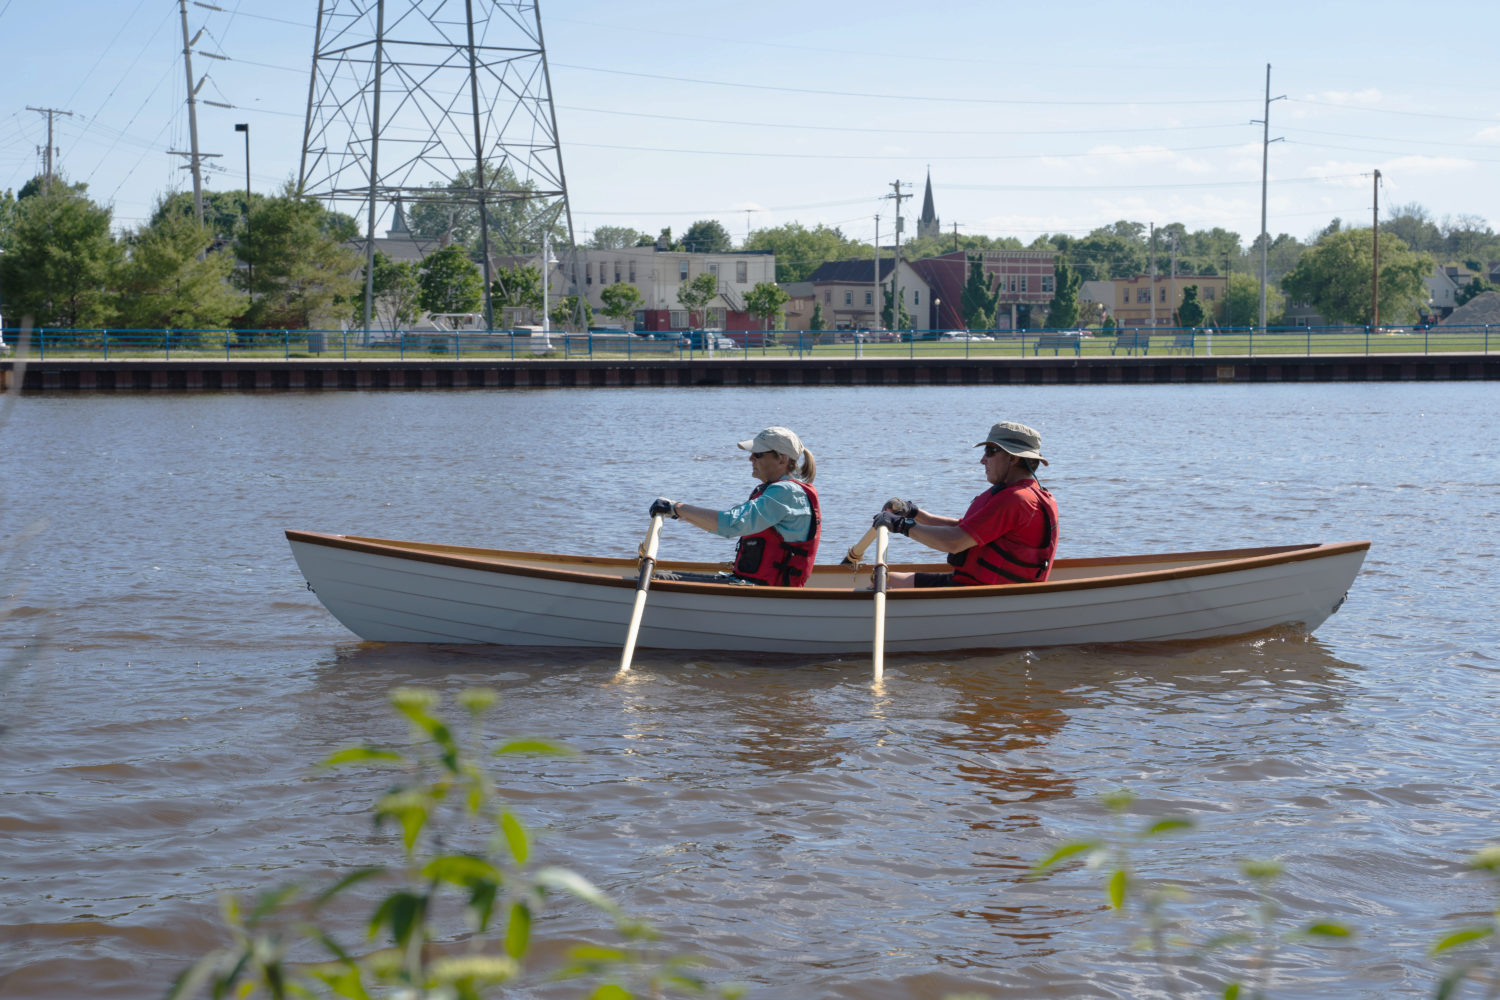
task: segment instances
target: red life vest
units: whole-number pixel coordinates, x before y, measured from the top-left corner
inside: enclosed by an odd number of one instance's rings
[[[803,586],[807,581],[817,554],[821,525],[820,508],[816,492],[810,484],[793,479],[787,480],[801,487],[808,497],[812,513],[812,524],[808,540],[803,542],[788,542],[774,526],[741,538],[738,543],[733,571],[737,576],[763,584],[779,586]],[[771,484],[761,484],[752,491],[750,500],[757,498]]]
[[[1035,489],[1038,510],[1043,519],[1044,531],[1041,544],[1035,546],[1024,544],[1011,537],[1004,537],[949,555],[948,560],[954,567],[953,582],[959,585],[984,585],[1039,582],[1047,580],[1057,543],[1057,509],[1053,497],[1033,479],[1025,483],[993,487],[989,492],[990,498],[1009,490]],[[1011,502],[1023,502],[1018,498]]]

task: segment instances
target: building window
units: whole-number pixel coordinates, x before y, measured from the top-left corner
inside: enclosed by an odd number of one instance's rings
[[[825,289],[824,296],[824,300],[825,304],[831,304],[831,291]]]
[[[1149,303],[1150,299],[1150,290],[1146,288],[1137,289],[1137,303]]]
[[[617,283],[621,281],[621,263],[618,259],[613,262],[613,272],[614,282]]]
[[[633,284],[636,282],[636,261],[632,258],[628,263],[628,281]]]
[[[689,263],[686,259],[679,262],[679,280],[683,282],[687,281],[689,277]]]
[[[1054,276],[1050,275],[1044,275],[1041,279],[1041,289],[1043,293],[1055,292]]]
[[[867,307],[873,304],[873,293],[868,291],[864,293],[864,303]]]
[[[1028,276],[1022,275],[1020,278],[1020,292],[1024,293],[1028,291]]]
[[[1016,278],[1013,274],[1009,280],[1009,292],[1016,292],[1017,289]]]
[[[1158,288],[1158,301],[1164,303],[1166,300],[1166,288]]]
[[[1216,290],[1214,286],[1209,285],[1204,287],[1204,296],[1206,300],[1211,301],[1215,300],[1216,296]]]
[[[748,277],[748,264],[744,261],[736,261],[736,282],[742,284],[747,283]]]
[[[719,274],[719,265],[716,263],[710,263],[708,266],[709,273],[713,274],[716,278]]]
[[[608,283],[606,269],[607,265],[602,260],[599,264],[599,283],[603,285]]]
[[[920,305],[920,290],[913,290],[912,300],[914,305]]]
[[[844,296],[844,305],[852,305],[852,291],[845,291]]]

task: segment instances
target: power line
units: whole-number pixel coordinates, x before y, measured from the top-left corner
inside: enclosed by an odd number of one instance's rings
[[[698,78],[679,77],[574,64],[552,63],[552,67],[671,82],[763,91],[926,103],[1053,107],[1061,106],[1086,107],[1228,105],[1249,103],[1243,98],[1225,98],[1182,100],[1121,100],[1115,101],[1014,99],[938,96],[903,93],[880,93],[830,90],[732,82]]]

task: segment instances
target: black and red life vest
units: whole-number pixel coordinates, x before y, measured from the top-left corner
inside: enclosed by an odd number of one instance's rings
[[[787,479],[803,489],[809,499],[812,515],[812,524],[808,540],[803,542],[788,542],[774,526],[740,538],[732,570],[737,576],[763,584],[779,586],[803,586],[807,582],[817,554],[821,524],[820,508],[816,492],[810,484],[794,479]],[[769,484],[760,484],[750,494],[751,501],[762,494]]]
[[[1037,497],[1037,510],[1043,519],[1044,529],[1041,545],[1026,545],[1007,536],[949,555],[948,560],[954,567],[953,582],[960,585],[985,585],[1040,582],[1047,580],[1057,545],[1057,508],[1053,497],[1033,479],[1022,483],[993,487],[989,492],[991,497],[1008,490],[1035,489]]]

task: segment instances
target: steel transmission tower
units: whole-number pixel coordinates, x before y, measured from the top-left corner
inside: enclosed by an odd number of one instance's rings
[[[490,289],[493,248],[539,253],[543,231],[566,221],[567,247],[575,245],[537,0],[320,0],[299,178],[301,194],[332,203],[355,204],[366,229],[365,329],[369,330],[373,297],[373,255],[377,224],[390,207],[402,202],[430,220],[447,218],[447,238],[460,220],[477,221],[477,247],[483,255],[486,324],[494,327]]]

